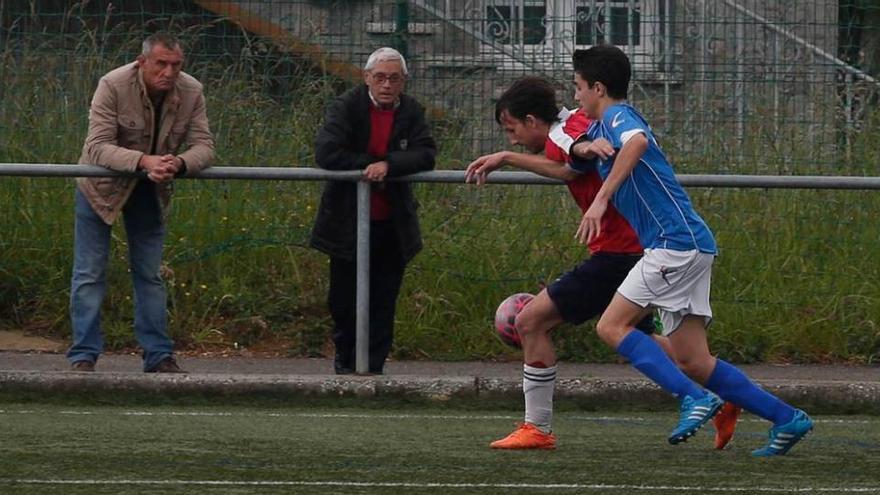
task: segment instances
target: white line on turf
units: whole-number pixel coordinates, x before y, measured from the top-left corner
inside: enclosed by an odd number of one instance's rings
[[[48,414],[98,416],[141,416],[148,417],[152,416],[165,417],[248,417],[261,416],[275,418],[347,419],[404,419],[479,420],[518,419],[519,415],[481,415],[431,414],[393,414],[383,413],[379,414],[361,413],[278,413],[268,412],[258,413],[250,412],[246,413],[198,411],[103,411],[71,410],[49,411],[27,410],[6,410],[0,409],[0,414],[16,415],[21,414]],[[560,415],[561,419],[583,421],[643,422],[650,419],[638,416],[570,416]],[[814,423],[837,424],[874,424],[869,420],[831,419],[821,419],[814,419]],[[767,422],[757,418],[743,418],[740,422],[759,423]]]
[[[758,487],[751,486],[737,487],[722,487],[659,485],[553,483],[547,484],[515,483],[473,483],[385,482],[325,481],[244,481],[222,480],[74,480],[52,479],[43,480],[35,479],[0,479],[0,484],[57,485],[99,485],[118,486],[122,485],[195,486],[290,486],[366,488],[467,489],[481,488],[494,489],[504,488],[513,489],[555,490],[562,489],[585,490],[673,491],[731,493],[880,493],[880,486],[868,487]]]

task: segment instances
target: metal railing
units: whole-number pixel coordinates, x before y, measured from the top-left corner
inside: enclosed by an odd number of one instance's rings
[[[223,166],[206,169],[197,175],[183,179],[216,180],[357,181],[357,233],[356,256],[357,267],[356,298],[356,372],[362,374],[368,372],[369,312],[369,244],[370,232],[369,209],[370,182],[361,181],[361,171],[331,171],[313,168],[283,167],[246,167]],[[730,188],[802,189],[880,190],[880,177],[832,176],[785,176],[688,174],[677,176],[681,183],[689,187]],[[144,173],[121,172],[94,165],[0,163],[0,176],[61,177],[113,177],[122,176],[147,177]],[[464,183],[465,171],[442,170],[418,173],[402,177],[388,178],[389,182]],[[527,172],[494,172],[488,179],[489,184],[506,184],[562,185],[562,181],[543,177]]]

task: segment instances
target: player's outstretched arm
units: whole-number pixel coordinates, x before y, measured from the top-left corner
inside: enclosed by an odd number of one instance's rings
[[[493,171],[504,166],[504,159],[505,151],[501,151],[481,156],[470,163],[466,169],[465,178],[466,183],[474,182],[478,185],[484,184],[489,174]]]
[[[608,202],[624,181],[629,177],[648,147],[648,142],[645,134],[638,134],[626,142],[620,151],[612,167],[611,171],[588,209],[583,216],[575,236],[579,242],[587,244],[601,233],[601,219],[607,208]]]
[[[558,179],[566,181],[572,180],[578,177],[579,173],[569,167],[566,163],[553,160],[542,155],[535,155],[520,153],[513,153],[509,160],[512,166],[546,177]]]
[[[535,173],[543,176],[567,181],[575,178],[578,174],[564,163],[558,162],[542,156],[505,151],[502,151],[482,156],[470,163],[466,171],[466,182],[476,181],[478,185],[484,184],[488,175],[492,172],[505,165],[509,165],[517,168]]]

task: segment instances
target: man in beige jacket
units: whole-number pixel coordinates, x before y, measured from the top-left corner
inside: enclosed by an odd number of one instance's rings
[[[71,291],[71,314],[74,342],[66,355],[73,371],[93,371],[104,346],[100,323],[101,306],[106,290],[106,268],[110,247],[111,226],[121,214],[125,225],[135,297],[135,333],[143,352],[144,372],[183,372],[173,358],[173,343],[167,332],[166,291],[160,272],[166,220],[175,178],[193,174],[208,166],[214,155],[214,145],[207,118],[202,86],[196,79],[181,71],[184,57],[180,44],[173,36],[159,33],[147,38],[136,61],[113,70],[101,78],[91,103],[88,133],[79,162],[127,172],[144,171],[147,177],[80,178],[76,181],[74,263]]]

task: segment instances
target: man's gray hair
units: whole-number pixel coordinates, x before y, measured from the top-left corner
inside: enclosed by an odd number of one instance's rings
[[[142,55],[148,56],[156,45],[161,45],[170,50],[174,50],[174,48],[178,47],[182,48],[178,39],[174,35],[163,32],[158,32],[151,35],[144,40],[142,44]]]
[[[401,65],[403,74],[408,76],[408,71],[405,59],[401,53],[395,49],[390,47],[382,47],[373,52],[369,57],[365,65],[364,70],[369,71],[373,69],[378,63],[390,61],[399,61]]]

